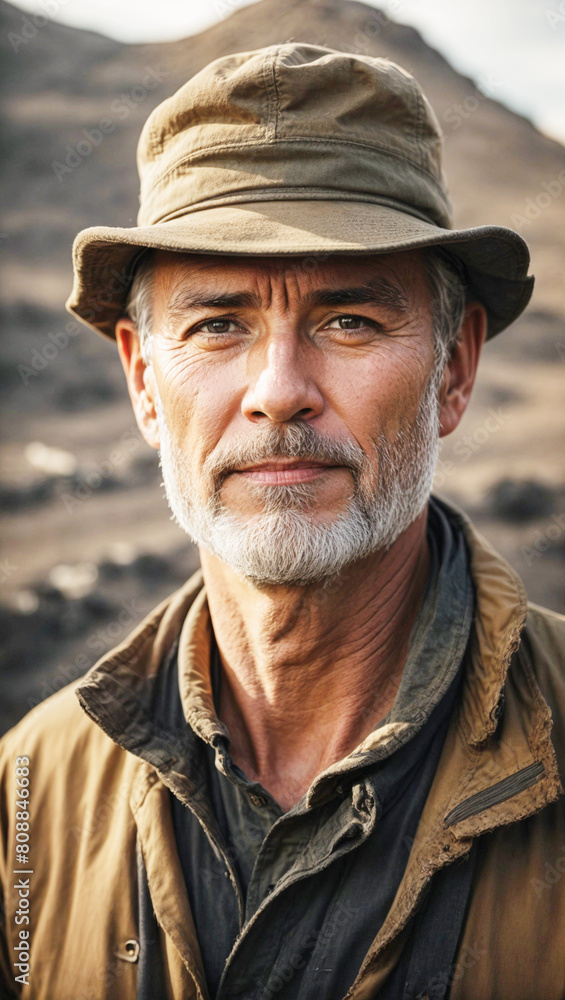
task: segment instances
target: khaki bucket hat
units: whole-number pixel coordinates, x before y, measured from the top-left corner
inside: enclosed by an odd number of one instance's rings
[[[137,155],[141,187],[137,228],[93,227],[80,232],[74,243],[74,284],[66,308],[87,324],[112,339],[116,321],[122,315],[137,262],[146,248],[195,253],[246,255],[296,255],[324,259],[330,254],[384,253],[432,246],[444,248],[459,264],[471,294],[485,305],[490,338],[507,326],[523,311],[530,298],[534,279],[528,276],[529,251],[521,236],[509,229],[490,225],[466,230],[452,230],[452,211],[441,163],[441,133],[436,116],[413,76],[386,59],[345,53],[310,44],[288,43],[219,58],[203,69],[153,111],[142,129]]]

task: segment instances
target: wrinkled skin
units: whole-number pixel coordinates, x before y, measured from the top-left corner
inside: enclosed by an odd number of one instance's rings
[[[308,269],[298,259],[197,256],[159,252],[155,257],[154,317],[151,366],[144,365],[135,328],[127,317],[117,323],[116,334],[137,421],[149,445],[160,447],[156,402],[157,389],[172,442],[185,456],[200,503],[206,502],[209,485],[201,472],[207,455],[235,440],[300,419],[337,440],[353,442],[372,457],[371,443],[380,434],[391,440],[414,419],[434,365],[429,289],[419,252],[363,257],[334,256]],[[286,809],[299,799],[317,774],[353,749],[392,706],[406,656],[408,636],[422,596],[428,569],[425,510],[402,532],[390,548],[353,563],[322,595],[319,586],[257,588],[201,546],[201,558],[214,629],[224,668],[220,714],[231,733],[234,759],[252,780],[259,780]],[[222,502],[241,519],[261,514],[261,495],[252,485],[308,482],[316,487],[312,518],[335,518],[346,506],[352,490],[351,472],[343,467],[322,467],[306,460],[299,462],[278,461],[228,474],[222,485]],[[469,402],[485,332],[485,314],[481,305],[472,302],[466,309],[459,344],[445,370],[439,390],[440,435],[448,434],[456,428]],[[372,283],[372,301],[359,301],[358,289]],[[231,301],[210,305],[219,296],[230,296]]]

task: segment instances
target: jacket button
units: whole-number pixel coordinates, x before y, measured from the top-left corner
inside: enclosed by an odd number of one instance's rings
[[[131,963],[137,962],[140,951],[140,945],[138,941],[134,939],[129,939],[122,945],[117,947],[114,951],[114,955],[118,958]]]
[[[250,796],[250,800],[254,805],[258,807],[262,807],[267,804],[267,800],[262,796],[257,795],[251,792]]]

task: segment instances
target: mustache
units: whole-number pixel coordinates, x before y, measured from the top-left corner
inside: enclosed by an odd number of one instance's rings
[[[360,446],[351,441],[340,441],[315,430],[308,424],[302,421],[279,427],[273,427],[250,438],[239,438],[220,448],[215,448],[205,460],[203,470],[206,476],[213,481],[215,491],[221,488],[222,483],[229,474],[243,466],[257,464],[279,458],[291,458],[317,461],[349,468],[356,481],[367,463],[367,458]]]

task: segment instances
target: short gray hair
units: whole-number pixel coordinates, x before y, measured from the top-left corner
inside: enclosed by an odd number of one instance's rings
[[[430,289],[433,328],[434,334],[434,353],[436,370],[443,369],[451,357],[455,348],[460,340],[462,323],[467,302],[467,287],[460,267],[453,258],[440,249],[432,247],[423,249],[424,262]]]
[[[153,295],[155,275],[153,250],[146,250],[138,260],[133,279],[126,302],[126,314],[136,327],[140,343],[142,357],[146,366],[150,366],[152,359],[152,343]]]
[[[424,261],[431,295],[434,342],[435,371],[443,370],[459,339],[467,298],[466,286],[456,261],[443,251],[433,247],[423,249]],[[146,365],[151,365],[151,342],[154,278],[153,253],[150,249],[144,253],[138,263],[126,303],[126,313],[137,328],[143,359]]]

